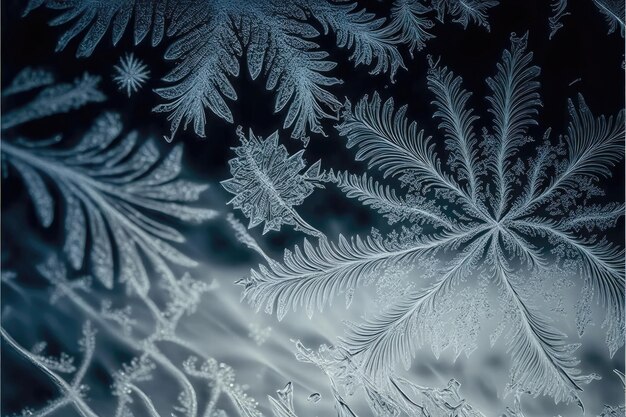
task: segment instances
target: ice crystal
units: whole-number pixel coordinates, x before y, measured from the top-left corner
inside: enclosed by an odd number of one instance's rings
[[[303,149],[291,156],[285,147],[279,144],[277,131],[265,139],[255,136],[251,130],[247,139],[241,128],[236,131],[242,145],[234,149],[237,157],[229,161],[232,178],[221,182],[222,186],[230,193],[236,196],[228,202],[235,208],[241,210],[250,221],[248,227],[252,228],[264,222],[263,233],[273,230],[279,231],[283,224],[293,225],[295,229],[317,237],[323,236],[320,232],[303,220],[293,207],[302,204],[305,198],[313,192],[315,188],[323,187],[323,174],[320,174],[320,160],[313,164],[302,173],[306,165],[302,157]]]
[[[131,53],[120,59],[118,64],[114,66],[115,74],[113,79],[117,84],[120,91],[126,90],[127,95],[130,97],[132,93],[137,92],[148,79],[149,77],[149,71],[146,65]]]
[[[288,2],[239,0],[235,1],[218,1],[195,0],[180,2],[162,0],[148,1],[116,1],[112,2],[72,0],[60,3],[52,0],[30,0],[24,14],[43,5],[62,11],[52,22],[56,25],[70,25],[58,43],[57,50],[63,50],[70,41],[84,33],[76,54],[81,57],[90,56],[111,26],[113,44],[117,44],[131,25],[135,44],[146,38],[151,31],[151,45],[157,45],[165,38],[172,38],[164,58],[176,62],[173,70],[162,79],[167,85],[155,90],[166,101],[154,109],[158,112],[166,112],[171,123],[171,138],[181,125],[193,124],[194,133],[205,137],[205,107],[225,121],[234,122],[228,101],[237,101],[237,94],[230,80],[240,75],[240,62],[245,54],[249,74],[253,79],[264,78],[266,88],[275,92],[274,111],[284,113],[284,128],[291,128],[293,137],[306,138],[308,132],[322,133],[321,119],[334,118],[340,104],[331,89],[342,81],[328,74],[337,65],[317,43],[320,34],[316,28],[320,24],[325,33],[334,32],[338,47],[350,50],[352,63],[370,66],[373,74],[388,73],[392,78],[397,69],[405,66],[398,47],[408,45],[411,50],[423,48],[424,42],[434,36],[427,31],[434,25],[429,16],[435,15],[440,22],[448,17],[464,26],[474,23],[488,28],[487,11],[498,3],[494,1],[433,0],[425,2],[415,0],[395,0],[390,19],[380,18],[350,1],[322,0],[300,0]]]
[[[560,30],[563,26],[562,19],[570,14],[567,10],[568,4],[567,0],[554,0],[551,4],[552,11],[552,15],[549,19],[549,26],[550,30],[549,39],[553,38],[559,29]]]
[[[347,147],[357,148],[356,159],[382,171],[383,177],[396,177],[403,187],[405,196],[364,176],[338,175],[337,184],[348,196],[356,198],[386,216],[390,223],[403,222],[399,230],[384,237],[377,234],[364,238],[339,236],[338,244],[321,239],[317,248],[305,240],[303,247],[285,252],[284,263],[253,271],[245,283],[244,297],[255,307],[283,317],[290,308],[304,307],[310,316],[316,308],[320,310],[336,295],[378,278],[389,268],[407,269],[412,265],[439,265],[433,282],[418,287],[376,317],[352,326],[343,344],[368,375],[384,382],[398,360],[409,366],[414,351],[428,340],[435,354],[450,346],[467,354],[474,349],[482,314],[486,309],[485,291],[491,286],[497,290],[502,311],[500,331],[506,331],[506,343],[513,360],[511,376],[512,388],[536,395],[550,395],[557,401],[579,401],[578,392],[596,376],[580,374],[573,353],[579,345],[566,343],[565,336],[529,300],[536,291],[526,283],[526,277],[551,273],[558,269],[572,270],[583,278],[585,285],[578,330],[582,334],[587,320],[582,320],[595,297],[606,309],[607,342],[611,355],[624,343],[624,250],[602,236],[624,215],[623,203],[592,204],[594,197],[603,195],[601,180],[610,176],[612,167],[623,159],[624,111],[613,117],[594,117],[582,97],[569,102],[570,122],[566,133],[556,141],[549,139],[549,129],[532,158],[524,161],[519,151],[534,139],[529,135],[540,105],[538,76],[541,70],[532,64],[532,54],[526,51],[527,36],[511,36],[511,47],[503,53],[495,76],[486,80],[491,93],[487,98],[493,125],[479,137],[475,126],[479,119],[468,105],[469,92],[463,89],[461,78],[432,61],[427,83],[435,98],[433,102],[445,141],[447,163],[437,154],[434,141],[406,118],[406,106],[396,109],[392,98],[383,103],[378,94],[361,100],[354,108],[348,102],[337,131],[348,139]],[[457,298],[473,286],[475,291],[459,309]]]
[[[40,223],[45,227],[51,226],[56,216],[55,201],[58,196],[64,207],[65,242],[63,249],[73,268],[79,269],[89,260],[94,276],[106,287],[113,287],[114,258],[118,259],[121,279],[126,281],[130,290],[145,293],[151,287],[142,256],[146,256],[159,274],[173,281],[173,274],[167,262],[190,268],[197,263],[170,244],[184,242],[182,234],[173,228],[154,220],[151,213],[158,212],[171,218],[194,223],[202,222],[215,216],[215,212],[208,209],[192,207],[187,203],[197,201],[207,186],[180,179],[182,148],[178,145],[163,158],[152,140],[139,144],[139,134],[132,132],[120,137],[123,130],[119,114],[102,113],[94,122],[89,130],[72,146],[59,146],[60,135],[46,141],[8,140],[2,139],[2,159],[10,164],[21,177],[30,196]],[[21,125],[49,116],[69,112],[90,102],[103,100],[104,96],[97,88],[98,78],[86,75],[71,84],[56,84],[45,88],[33,100],[22,107],[8,112],[2,118],[2,130],[8,134]],[[28,86],[38,86],[29,80]]]
[[[293,384],[290,382],[288,382],[283,389],[277,390],[276,392],[278,399],[268,395],[268,398],[274,417],[296,417],[296,415],[293,403]]]

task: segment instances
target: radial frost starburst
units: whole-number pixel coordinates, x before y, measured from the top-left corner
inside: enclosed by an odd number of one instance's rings
[[[118,65],[114,65],[115,74],[113,79],[117,84],[120,91],[126,90],[128,96],[139,90],[149,77],[149,71],[146,65],[140,60],[135,57],[134,54],[130,53],[120,59]]]

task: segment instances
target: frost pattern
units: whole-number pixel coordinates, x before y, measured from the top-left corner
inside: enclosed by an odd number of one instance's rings
[[[624,2],[617,0],[592,0],[604,17],[609,27],[609,34],[619,31],[623,39],[625,35],[625,6]]]
[[[358,362],[354,362],[354,357],[340,347],[321,345],[317,352],[306,347],[299,341],[295,341],[296,349],[296,357],[299,361],[315,365],[324,372],[330,382],[331,391],[335,401],[335,408],[339,417],[352,417],[356,415],[350,406],[346,398],[352,396],[359,390],[363,390],[373,415],[389,417],[401,415],[414,416],[445,416],[452,415],[462,417],[484,417],[483,413],[477,410],[459,395],[460,383],[452,378],[444,389],[421,387],[404,378],[392,375],[385,381],[374,382],[370,377],[363,372]]]
[[[625,15],[626,11],[624,2],[619,0],[592,0],[594,4],[603,16],[609,28],[608,35],[619,31],[623,39],[625,28]],[[568,4],[567,0],[555,0],[551,3],[552,15],[548,20],[550,30],[549,39],[553,38],[557,31],[563,27],[562,19],[571,13],[567,10]]]
[[[149,77],[149,71],[146,65],[142,61],[138,59],[132,53],[120,58],[118,65],[113,66],[115,74],[113,79],[117,84],[120,91],[126,91],[127,95],[130,97],[132,93],[137,92],[148,79]]]
[[[621,417],[622,415],[626,415],[626,406],[621,405],[617,406],[605,405],[603,410],[599,417]],[[624,373],[614,368],[614,373],[619,377],[622,383],[622,385],[626,390],[626,382],[625,378]]]
[[[256,408],[257,404],[256,400],[247,396],[243,388],[239,385],[235,383],[235,375],[233,369],[224,363],[218,363],[215,359],[211,358],[207,359],[203,364],[198,367],[197,362],[199,358],[191,356],[183,365],[186,373],[192,376],[209,381],[211,396],[204,415],[208,416],[212,416],[220,396],[224,395],[228,397],[240,415],[247,417],[261,417],[262,415]]]
[[[39,91],[35,98],[25,105],[15,109],[10,109],[2,114],[2,130],[4,131],[23,124],[47,117],[68,112],[82,107],[90,103],[106,101],[106,96],[97,88],[101,78],[85,73],[82,77],[76,78],[72,84],[60,83],[54,84],[54,78],[51,74],[42,70],[27,68],[19,73],[8,88],[3,92],[3,96],[32,91],[42,87],[47,87]]]
[[[302,173],[306,165],[302,157],[304,149],[293,155],[289,155],[287,149],[279,143],[278,131],[273,133],[265,139],[255,136],[251,130],[247,139],[243,131],[240,127],[237,131],[241,145],[234,149],[237,157],[229,161],[232,178],[221,182],[222,186],[230,193],[236,196],[228,202],[250,219],[248,228],[252,228],[264,222],[263,233],[273,230],[279,231],[283,224],[293,225],[295,229],[317,237],[323,237],[322,233],[303,220],[293,207],[302,204],[305,198],[317,188],[323,187],[324,175],[320,173],[321,160],[313,164]]]
[[[551,3],[552,15],[549,19],[549,26],[550,30],[549,39],[551,40],[555,35],[563,26],[562,19],[570,14],[567,10],[568,3],[567,0],[555,0]]]
[[[284,388],[276,391],[278,399],[268,395],[268,398],[274,417],[297,417],[294,407],[293,402],[293,384],[289,381]]]
[[[234,1],[217,1],[194,0],[182,2],[159,0],[152,1],[118,0],[112,2],[75,0],[60,2],[52,0],[30,0],[24,14],[43,5],[61,12],[50,24],[68,26],[58,43],[57,49],[62,50],[74,39],[81,35],[76,56],[89,57],[111,27],[113,45],[118,43],[126,31],[132,31],[134,43],[138,44],[151,33],[151,45],[157,45],[165,38],[171,38],[164,59],[175,61],[174,69],[162,79],[166,85],[156,90],[166,103],[156,106],[155,111],[167,113],[171,126],[170,140],[181,125],[186,128],[190,123],[198,136],[205,137],[205,108],[226,121],[234,122],[228,101],[237,101],[237,94],[230,81],[241,74],[240,61],[245,54],[249,75],[254,79],[263,78],[267,89],[275,92],[274,111],[284,113],[283,126],[292,130],[292,136],[307,141],[307,132],[323,134],[321,119],[335,118],[340,105],[331,88],[342,81],[328,74],[336,65],[315,41],[321,35],[316,28],[320,24],[326,34],[334,32],[338,47],[349,49],[354,65],[369,65],[372,74],[388,73],[392,79],[396,71],[405,66],[398,47],[408,45],[411,51],[423,48],[424,42],[433,37],[428,31],[433,25],[432,16],[443,22],[447,16],[466,27],[473,23],[489,28],[487,12],[497,1],[434,0],[423,2],[416,0],[394,0],[390,19],[380,18],[351,2],[330,0],[299,0],[290,2],[238,0]]]
[[[187,203],[196,202],[207,186],[180,179],[182,151],[180,145],[174,148],[163,158],[153,141],[146,141],[139,145],[139,136],[135,131],[121,137],[122,127],[119,114],[105,113],[97,118],[85,134],[71,146],[58,146],[62,136],[56,136],[46,141],[2,140],[2,159],[10,164],[21,177],[31,199],[41,226],[50,227],[57,216],[55,207],[57,199],[62,202],[64,209],[65,241],[63,250],[72,267],[77,270],[89,263],[93,275],[107,288],[113,287],[115,262],[116,257],[120,269],[119,275],[128,285],[129,290],[145,294],[150,288],[149,273],[144,265],[144,257],[150,261],[156,272],[170,281],[175,280],[169,263],[185,267],[194,267],[196,262],[171,245],[185,242],[182,234],[173,228],[155,220],[153,213],[157,212],[170,218],[192,223],[197,223],[213,218],[215,214],[214,210],[192,207]],[[2,119],[3,131],[55,114],[65,113],[94,101],[102,101],[104,97],[97,88],[98,78],[86,75],[71,84],[56,84],[46,88],[27,104],[4,115]]]
[[[354,108],[348,103],[337,131],[348,139],[347,148],[357,148],[356,159],[399,181],[405,194],[363,176],[337,175],[337,184],[348,196],[358,199],[387,217],[390,223],[404,222],[398,230],[384,237],[377,233],[365,238],[340,236],[337,243],[321,240],[316,248],[305,239],[303,247],[286,252],[283,263],[255,269],[245,282],[244,297],[255,307],[282,317],[291,309],[304,307],[309,315],[328,304],[337,293],[351,293],[357,286],[379,279],[389,270],[403,271],[415,264],[436,271],[434,281],[412,291],[380,315],[352,327],[343,344],[367,374],[383,382],[401,360],[407,368],[416,349],[428,340],[435,354],[452,345],[457,355],[473,351],[486,301],[484,295],[490,286],[498,291],[502,321],[492,342],[503,332],[513,361],[510,390],[554,397],[555,401],[580,401],[577,393],[596,376],[580,374],[573,353],[579,345],[566,343],[565,336],[528,300],[536,291],[528,277],[541,277],[563,270],[583,276],[586,295],[577,319],[580,335],[584,330],[592,299],[598,299],[606,310],[607,343],[612,355],[624,343],[624,250],[603,237],[624,213],[623,203],[592,204],[593,197],[603,196],[600,180],[611,176],[610,168],[623,159],[624,111],[613,117],[594,117],[582,97],[569,102],[570,122],[566,135],[551,141],[549,128],[532,159],[524,160],[517,155],[533,139],[529,134],[540,105],[538,76],[541,70],[532,64],[532,53],[526,52],[527,37],[511,36],[511,48],[504,52],[495,76],[487,79],[489,112],[493,116],[491,129],[484,128],[481,139],[476,132],[477,117],[468,105],[469,92],[463,89],[461,78],[432,61],[427,83],[435,98],[433,102],[445,141],[447,161],[438,156],[434,141],[406,119],[406,106],[396,109],[392,98],[383,103],[378,94],[360,101]],[[473,287],[465,302],[462,294]]]
[[[497,5],[499,1],[491,0],[432,0],[431,6],[437,13],[438,20],[443,21],[445,16],[448,15],[452,17],[453,21],[461,24],[466,28],[471,22],[489,29],[489,24],[487,18],[487,13],[489,9]]]
[[[14,349],[51,378],[63,395],[40,410],[24,409],[22,416],[45,416],[56,412],[63,407],[72,405],[82,417],[92,417],[103,415],[100,411],[92,409],[87,397],[88,387],[83,381],[96,350],[95,339],[96,329],[116,343],[134,353],[132,359],[112,375],[111,396],[116,401],[114,417],[149,416],[153,417],[165,415],[195,417],[200,410],[197,390],[208,391],[204,415],[221,415],[220,400],[225,397],[234,405],[239,417],[261,417],[256,401],[247,395],[243,387],[237,384],[232,368],[207,356],[193,344],[178,335],[177,328],[184,317],[195,313],[204,296],[218,288],[215,284],[199,281],[186,274],[172,283],[163,282],[164,293],[152,298],[146,294],[132,294],[138,303],[120,310],[111,310],[111,303],[105,300],[100,311],[93,307],[90,301],[93,290],[81,280],[70,279],[65,263],[53,255],[38,267],[39,273],[49,282],[51,289],[50,303],[54,305],[62,300],[64,306],[69,306],[87,319],[80,345],[85,357],[79,366],[75,368],[71,357],[63,354],[60,359],[44,357],[43,352],[44,345],[40,344],[31,352],[21,347],[5,329],[1,329],[3,339]],[[171,410],[157,410],[154,400],[147,392],[156,370],[162,383],[160,395],[175,393],[180,390],[177,405],[171,406]],[[159,347],[164,343],[176,346],[180,353],[188,352],[188,359],[181,363],[169,357],[167,351]],[[66,382],[60,373],[74,374],[70,383]],[[201,381],[200,387],[192,379]]]

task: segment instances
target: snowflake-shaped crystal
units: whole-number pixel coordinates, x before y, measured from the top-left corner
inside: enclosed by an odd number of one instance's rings
[[[137,92],[148,79],[149,77],[149,70],[145,64],[131,53],[121,57],[118,64],[114,66],[114,75],[113,79],[117,84],[120,91],[126,90],[127,95],[130,97],[132,93]]]
[[[437,155],[435,143],[406,118],[406,105],[395,111],[392,98],[383,103],[377,93],[371,100],[365,97],[352,109],[349,102],[337,131],[348,139],[347,146],[359,148],[355,157],[382,171],[384,177],[396,177],[406,190],[405,196],[364,176],[338,174],[337,184],[350,198],[356,198],[386,216],[390,223],[400,222],[404,226],[384,238],[378,232],[367,238],[340,239],[336,244],[321,239],[317,249],[305,240],[304,250],[287,251],[283,263],[251,271],[243,296],[256,307],[283,317],[290,308],[304,307],[309,314],[324,307],[336,293],[351,294],[356,286],[383,278],[388,270],[401,270],[412,264],[435,272],[434,282],[411,290],[406,297],[363,324],[352,326],[343,344],[368,374],[387,382],[397,360],[408,366],[417,348],[427,339],[436,354],[451,345],[458,354],[474,351],[481,319],[488,306],[487,290],[492,287],[499,295],[502,321],[492,336],[492,343],[506,329],[506,342],[513,360],[511,387],[520,392],[553,396],[556,401],[579,401],[577,392],[594,377],[580,375],[573,353],[578,346],[564,342],[565,335],[550,323],[529,300],[545,282],[555,284],[557,271],[577,271],[585,281],[584,295],[578,307],[577,322],[581,335],[588,321],[594,294],[606,308],[607,341],[612,355],[624,342],[624,250],[604,237],[624,213],[624,203],[593,203],[594,198],[604,195],[598,181],[611,175],[611,168],[623,158],[624,111],[613,117],[594,117],[582,98],[568,104],[571,118],[567,133],[554,142],[546,131],[543,142],[534,148],[535,157],[525,160],[520,151],[533,141],[528,129],[535,124],[540,103],[538,78],[540,69],[532,64],[532,53],[525,52],[527,37],[512,37],[512,47],[504,53],[495,77],[486,79],[492,94],[487,98],[494,125],[479,138],[474,127],[479,118],[468,105],[469,93],[461,87],[462,79],[431,60],[428,82],[448,155],[446,163]]]

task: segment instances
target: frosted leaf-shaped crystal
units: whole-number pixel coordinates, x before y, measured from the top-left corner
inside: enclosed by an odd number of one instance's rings
[[[263,234],[271,230],[279,231],[283,224],[293,225],[295,229],[317,237],[323,237],[323,234],[305,222],[293,207],[299,205],[316,189],[322,187],[323,178],[320,172],[320,160],[303,171],[306,167],[302,150],[291,156],[285,147],[279,144],[278,131],[265,139],[255,136],[251,130],[247,139],[241,128],[236,131],[242,145],[234,149],[237,157],[229,161],[232,178],[221,182],[222,187],[235,196],[228,202],[235,208],[241,210],[246,217],[250,219],[249,229],[264,222]]]

